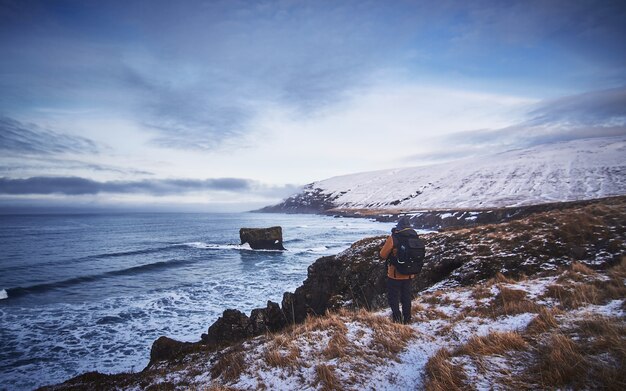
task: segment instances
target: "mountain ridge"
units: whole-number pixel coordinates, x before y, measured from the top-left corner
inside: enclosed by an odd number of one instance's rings
[[[312,213],[332,213],[338,210],[345,212],[363,210],[378,214],[392,212],[421,211],[440,209],[451,210],[471,210],[510,207],[520,207],[547,203],[577,201],[624,195],[626,190],[626,136],[585,139],[541,145],[524,149],[511,150],[488,156],[471,158],[437,165],[381,170],[338,176],[307,184],[301,192],[290,197],[276,205],[263,208],[261,212]]]

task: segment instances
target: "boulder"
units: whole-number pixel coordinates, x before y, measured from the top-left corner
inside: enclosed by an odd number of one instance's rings
[[[283,246],[282,229],[279,225],[274,227],[264,228],[241,228],[239,233],[240,235],[241,244],[248,243],[252,249],[277,250],[286,250]]]
[[[165,336],[161,336],[153,343],[150,354],[150,363],[147,365],[150,366],[159,361],[170,361],[194,350],[197,344],[188,342],[182,342],[169,338]]]
[[[234,309],[228,309],[224,311],[222,316],[208,328],[208,333],[202,335],[202,343],[208,345],[215,347],[225,346],[268,332],[274,332],[279,330],[287,325],[287,321],[279,305],[268,300],[266,308],[259,308],[252,310],[250,317],[238,310]]]

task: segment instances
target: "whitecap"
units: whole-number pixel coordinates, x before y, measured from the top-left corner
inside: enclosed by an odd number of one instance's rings
[[[0,300],[6,299],[8,298],[8,294],[6,290],[2,289],[1,291],[0,289]]]
[[[281,250],[265,250],[257,249],[259,250],[252,249],[249,243],[239,244],[215,244],[200,242],[189,242],[181,244],[183,245],[198,249],[221,250],[236,250],[259,251],[264,251],[275,252]]]
[[[307,249],[306,251],[309,252],[323,252],[329,249],[325,246],[319,246],[321,247],[316,247]]]

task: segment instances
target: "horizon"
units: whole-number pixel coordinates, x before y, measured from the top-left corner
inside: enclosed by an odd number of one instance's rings
[[[24,210],[69,210],[186,213],[245,212],[282,201],[308,183],[351,173],[436,164],[562,141],[626,135],[626,5],[619,1],[515,1],[445,2],[295,1],[191,1],[179,4],[163,1],[0,1],[0,125],[0,212]]]

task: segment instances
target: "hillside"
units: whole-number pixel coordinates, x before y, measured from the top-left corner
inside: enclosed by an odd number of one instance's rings
[[[586,200],[626,194],[626,137],[612,137],[580,140],[542,145],[529,148],[435,165],[360,173],[331,178],[309,184],[300,192],[277,205],[261,209],[267,212],[314,213],[333,211],[366,211],[377,213],[395,213],[399,211],[452,210],[480,210],[507,207],[516,207],[557,202]]]
[[[267,309],[254,310],[249,317],[235,310],[227,310],[198,343],[181,343],[163,337],[154,343],[150,366],[138,373],[110,375],[89,373],[48,389],[145,389],[162,390],[195,388],[218,390],[268,389],[377,390],[414,389],[442,390],[459,389],[541,389],[549,388],[624,389],[626,385],[626,196],[562,210],[550,210],[511,222],[438,232],[424,235],[428,245],[427,262],[415,285],[417,294],[413,302],[414,323],[405,326],[392,323],[385,303],[384,266],[376,256],[385,237],[366,238],[338,255],[321,258],[310,266],[307,279],[294,293],[286,292],[281,306],[270,302]]]

